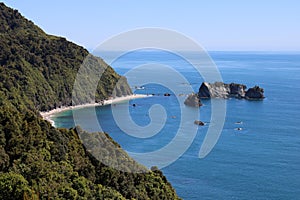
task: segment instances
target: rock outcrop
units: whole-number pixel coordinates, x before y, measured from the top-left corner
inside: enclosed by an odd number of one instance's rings
[[[263,99],[264,97],[264,89],[259,87],[260,86],[255,86],[255,87],[248,89],[245,95],[245,98],[250,100],[254,99],[252,100],[259,99]]]
[[[247,89],[246,85],[235,83],[225,84],[227,83],[219,82],[211,83],[203,82],[200,87],[199,89],[198,96],[200,98],[226,98],[233,97],[237,98],[256,99],[263,99],[264,97],[264,90],[258,86],[256,86],[247,90],[245,89]]]
[[[246,85],[234,83],[230,83],[229,86],[230,90],[230,94],[228,95],[233,96],[237,98],[242,98],[244,97],[246,92],[246,87],[247,89]]]
[[[199,120],[195,120],[194,123],[195,124],[200,126],[204,126],[205,124],[205,123]]]
[[[185,105],[193,107],[198,107],[202,106],[202,104],[197,94],[191,93],[193,94],[190,94],[184,102]]]

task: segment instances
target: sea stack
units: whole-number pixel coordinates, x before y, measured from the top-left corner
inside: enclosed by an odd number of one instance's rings
[[[264,90],[258,86],[256,86],[247,90],[247,86],[243,84],[233,83],[227,84],[222,82],[218,82],[212,83],[203,82],[200,87],[199,89],[198,96],[200,98],[228,98],[233,97],[241,99],[242,98],[253,100],[251,99],[259,100],[264,98]]]
[[[251,100],[261,99],[265,98],[264,95],[264,89],[259,87],[260,86],[255,86],[252,88],[248,89],[245,95],[245,98]]]
[[[202,104],[197,94],[191,93],[193,94],[188,95],[187,99],[184,101],[184,104],[191,107],[198,107],[202,106]]]

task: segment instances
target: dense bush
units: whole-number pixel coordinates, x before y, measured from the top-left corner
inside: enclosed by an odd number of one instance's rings
[[[0,3],[0,127],[0,199],[128,199],[178,199],[176,193],[161,172],[157,169],[143,173],[131,173],[129,169],[141,170],[146,169],[137,163],[124,152],[117,143],[113,141],[106,133],[86,133],[78,127],[73,129],[57,129],[53,127],[39,115],[39,111],[51,109],[63,105],[70,105],[74,79],[78,69],[88,53],[85,49],[67,41],[63,38],[49,36],[31,22],[22,17],[17,11],[6,7],[3,3]],[[98,86],[96,97],[100,100],[106,98],[111,95],[115,84],[121,77],[113,71],[112,67],[108,67]],[[83,145],[78,135],[86,142],[93,144],[94,140],[102,144],[101,148],[92,149],[101,154],[105,154],[105,158],[115,163],[122,164],[124,168],[129,168],[127,172],[117,170],[106,165],[95,158]],[[131,94],[131,92],[124,78],[123,79],[124,86],[115,95]],[[91,56],[91,61],[97,62],[101,65],[107,66],[101,59]]]
[[[74,81],[77,73],[81,65],[86,64],[98,71],[106,69],[97,87],[96,100],[99,101],[113,95],[121,96],[131,94],[131,90],[125,81],[121,89],[117,87],[116,93],[112,93],[119,80],[125,78],[120,76],[109,66],[101,59],[88,54],[87,50],[73,43],[69,42],[64,38],[47,35],[40,29],[31,22],[22,17],[17,11],[7,8],[2,3],[0,15],[1,22],[0,27],[0,66],[1,64],[0,72],[1,76],[0,79],[6,89],[10,90],[14,89],[18,92],[21,91],[33,102],[36,109],[41,110],[49,110],[64,105],[72,105],[72,93]],[[91,94],[84,94],[92,85],[87,81],[82,89],[80,96],[85,97]],[[79,102],[85,103],[84,99]],[[87,76],[87,80],[91,78]]]

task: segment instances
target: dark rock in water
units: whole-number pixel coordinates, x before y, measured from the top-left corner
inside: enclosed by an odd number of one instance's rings
[[[229,86],[230,90],[230,94],[228,95],[233,96],[237,98],[243,98],[245,96],[246,90],[247,87],[245,85],[241,84],[234,83],[230,83]]]
[[[245,98],[251,100],[257,100],[265,98],[264,95],[264,89],[259,87],[260,86],[255,86],[255,87],[248,89],[248,90],[245,95]]]
[[[258,86],[253,87],[248,90],[245,89],[247,89],[246,85],[235,83],[225,84],[227,83],[219,82],[211,83],[203,82],[200,87],[199,89],[198,96],[200,98],[226,98],[233,97],[237,98],[256,99],[260,99],[264,98],[264,90]]]
[[[243,124],[243,122],[241,121],[237,121],[239,122],[235,122],[235,124]]]
[[[239,98],[243,98],[245,96],[245,92],[246,86],[242,84],[233,83],[227,84],[220,82],[211,83],[203,82],[201,86],[200,87],[199,92],[198,94],[199,98],[228,98],[232,96],[235,97]]]
[[[204,126],[205,124],[205,123],[199,120],[195,120],[194,123],[195,124],[200,126]]]
[[[193,107],[198,107],[202,106],[202,104],[197,94],[191,93],[193,94],[190,94],[184,102],[185,105]]]
[[[211,88],[209,83],[205,82],[203,82],[200,87],[199,89],[198,96],[200,98],[209,98],[211,97],[210,88]]]
[[[243,129],[239,127],[240,128],[235,128],[235,130],[240,131],[244,130]]]
[[[165,93],[164,96],[171,96],[171,94],[167,93]]]

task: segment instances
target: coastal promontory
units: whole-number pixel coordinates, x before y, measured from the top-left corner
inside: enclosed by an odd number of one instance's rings
[[[32,22],[26,19],[16,10],[7,7],[4,3],[0,3],[0,119],[0,199],[10,200],[29,199],[147,199],[179,199],[174,189],[160,170],[148,170],[143,173],[133,173],[146,168],[135,161],[106,133],[101,132],[95,133],[88,133],[79,127],[68,129],[54,127],[40,115],[40,111],[47,111],[62,106],[68,106],[72,104],[72,94],[74,82],[79,68],[89,54],[87,50],[63,38],[47,34]],[[118,74],[100,58],[91,55],[87,63],[98,63],[105,70],[96,88],[95,100],[99,101],[114,96],[120,96],[132,94],[126,79]],[[91,152],[83,144],[83,140],[95,144],[93,138],[97,139],[96,151],[105,157],[107,161],[116,165],[120,165],[129,170],[123,171],[101,162],[93,156]],[[86,102],[90,101],[88,89],[94,85],[88,84],[90,77],[85,77],[87,85],[82,88],[78,102]],[[118,80],[123,81],[121,86],[116,88]]]

